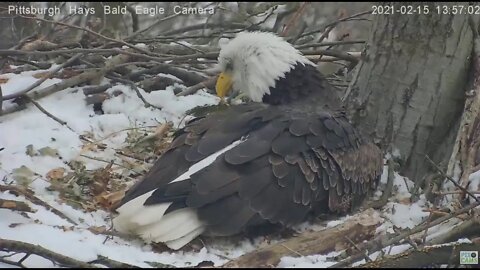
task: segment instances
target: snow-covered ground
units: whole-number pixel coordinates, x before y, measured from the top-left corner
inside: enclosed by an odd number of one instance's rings
[[[245,253],[257,249],[266,243],[260,239],[252,241],[246,239],[236,242],[221,240],[207,245],[198,251],[158,252],[152,251],[152,247],[137,240],[125,240],[119,237],[108,238],[103,234],[95,234],[88,228],[103,227],[110,228],[110,213],[100,210],[87,212],[70,206],[59,200],[59,193],[45,189],[51,184],[45,175],[53,169],[61,167],[67,171],[71,170],[64,161],[78,160],[84,162],[88,170],[104,167],[105,163],[82,157],[80,154],[86,154],[103,159],[110,160],[114,149],[122,148],[125,144],[126,134],[125,129],[138,126],[155,126],[166,121],[174,122],[174,126],[181,125],[186,111],[197,106],[217,104],[218,98],[202,91],[190,96],[176,97],[171,86],[165,90],[148,93],[140,90],[143,96],[151,103],[164,109],[146,108],[135,92],[128,87],[117,84],[106,93],[123,93],[104,102],[103,109],[106,114],[98,115],[94,113],[92,105],[86,105],[81,87],[67,89],[39,100],[40,104],[49,112],[65,121],[72,130],[51,119],[31,104],[27,109],[0,117],[0,148],[4,148],[0,153],[0,184],[7,185],[22,180],[34,191],[36,196],[74,221],[75,225],[43,207],[32,203],[22,196],[18,197],[7,192],[0,193],[0,199],[18,200],[24,201],[37,212],[24,214],[0,208],[0,238],[22,241],[38,245],[58,253],[86,262],[95,260],[100,255],[114,260],[144,267],[151,267],[150,262],[167,264],[175,266],[195,266],[204,261],[211,261],[217,267]],[[412,227],[422,221],[429,213],[421,210],[426,209],[426,202],[423,197],[414,204],[404,203],[410,196],[408,190],[413,186],[412,182],[396,174],[395,177],[394,200],[390,201],[381,213],[386,222],[376,231],[381,232],[387,231],[392,232],[392,225],[402,228]],[[297,258],[283,257],[278,267],[327,267],[335,263],[330,259],[339,253],[333,252],[329,254],[321,254]],[[36,72],[24,72],[20,74],[1,74],[3,95],[12,94],[27,87],[37,80],[34,76]],[[95,140],[101,140],[108,147],[103,151],[83,149],[84,143],[78,136],[88,134]],[[313,224],[305,223],[297,226],[297,230],[319,230],[326,227],[335,226],[349,217],[323,224]],[[52,262],[37,256],[30,256],[23,264],[30,267],[53,267]],[[59,155],[32,155],[27,148],[36,150],[49,147],[57,151]],[[57,83],[60,79],[48,79],[39,87],[41,88]],[[7,258],[14,261],[22,258],[24,254],[18,254]],[[407,247],[399,246],[393,252],[399,252]],[[386,184],[386,168],[381,183]],[[9,102],[5,102],[4,109],[13,106]],[[0,251],[0,256],[8,254]],[[23,166],[29,169],[19,170]]]

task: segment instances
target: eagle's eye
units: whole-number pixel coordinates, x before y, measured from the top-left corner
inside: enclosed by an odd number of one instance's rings
[[[229,58],[226,62],[225,69],[226,72],[230,72],[233,71],[233,63]]]

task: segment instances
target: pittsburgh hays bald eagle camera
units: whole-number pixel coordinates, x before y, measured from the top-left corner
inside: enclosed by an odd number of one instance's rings
[[[174,139],[168,149],[156,162],[144,179],[132,187],[126,194],[117,210],[119,214],[113,221],[117,231],[136,234],[148,242],[162,242],[172,249],[179,249],[200,235],[227,236],[239,233],[250,227],[269,223],[280,224],[287,227],[303,222],[310,216],[325,213],[346,213],[361,202],[369,190],[374,189],[383,169],[382,153],[375,145],[364,140],[347,120],[341,109],[341,103],[335,90],[316,69],[315,65],[287,42],[274,34],[259,32],[248,32],[239,34],[221,49],[218,61],[219,76],[216,87],[217,95],[224,98],[229,92],[246,94],[252,101],[238,105],[232,105],[228,109],[193,119],[174,134]]]

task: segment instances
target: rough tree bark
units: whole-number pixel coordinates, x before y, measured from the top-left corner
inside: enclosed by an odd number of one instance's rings
[[[434,161],[443,165],[448,161],[458,127],[458,121],[463,109],[465,88],[467,83],[473,40],[473,35],[468,23],[468,15],[448,15],[438,14],[435,7],[444,3],[384,3],[383,5],[393,5],[395,10],[399,10],[401,6],[412,5],[429,6],[429,14],[411,15],[403,15],[398,13],[391,15],[373,15],[373,23],[366,53],[366,59],[360,63],[358,71],[345,97],[346,107],[352,121],[368,136],[373,139],[385,149],[391,144],[393,149],[397,149],[400,155],[401,173],[420,184],[429,168],[424,155],[431,157]]]

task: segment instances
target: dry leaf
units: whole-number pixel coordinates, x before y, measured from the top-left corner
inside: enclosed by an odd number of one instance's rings
[[[31,157],[35,156],[36,154],[32,144],[30,144],[26,146],[26,154]]]
[[[49,147],[44,147],[38,150],[38,151],[41,156],[50,156],[54,157],[58,156],[58,151],[56,149]]]
[[[0,78],[0,84],[3,84],[8,82],[9,80],[9,78]]]
[[[50,180],[58,180],[63,178],[65,173],[65,168],[64,168],[61,167],[50,170],[46,175],[46,178]]]
[[[27,51],[33,51],[37,50],[41,51],[55,49],[57,46],[58,45],[51,42],[43,40],[36,40],[25,44],[21,49]]]
[[[81,153],[84,153],[88,151],[97,152],[98,149],[96,144],[92,143],[87,143],[83,145],[82,145],[81,149]]]
[[[120,191],[116,192],[108,193],[105,192],[97,196],[95,196],[95,202],[99,204],[101,206],[107,209],[111,209],[119,203],[124,196],[125,195],[125,191]]]
[[[172,126],[173,126],[172,123],[168,122],[166,123],[164,123],[156,128],[156,129],[153,136],[157,137],[159,139],[163,138],[165,133],[169,131]]]
[[[18,183],[22,185],[26,185],[30,184],[34,175],[34,172],[24,165],[23,165],[20,167],[12,170],[12,175],[13,177],[17,182]]]
[[[95,234],[103,234],[108,231],[107,230],[106,226],[92,226],[88,228],[89,231]]]
[[[74,227],[75,226],[67,226],[63,225],[62,227],[61,225],[62,230],[65,232],[69,231],[73,231]]]

